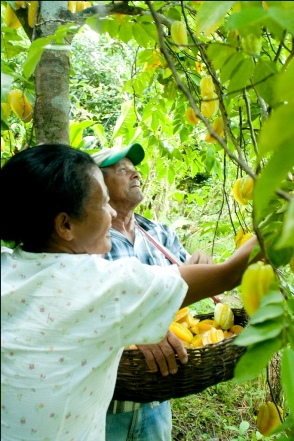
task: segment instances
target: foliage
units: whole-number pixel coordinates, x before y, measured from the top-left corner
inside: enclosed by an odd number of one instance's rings
[[[67,139],[74,147],[85,149],[91,153],[101,146],[125,145],[135,141],[143,144],[146,150],[146,159],[140,167],[144,180],[145,204],[139,209],[147,216],[161,220],[177,228],[188,249],[199,247],[210,250],[220,262],[232,252],[235,244],[227,239],[241,228],[255,232],[266,257],[265,261],[272,266],[279,280],[262,300],[260,307],[251,318],[247,329],[237,339],[237,344],[249,347],[236,369],[236,381],[244,381],[257,376],[277,351],[282,352],[282,383],[288,402],[293,395],[293,386],[288,375],[294,349],[294,316],[293,279],[289,266],[294,252],[293,196],[294,140],[294,96],[292,83],[294,74],[294,2],[275,1],[133,2],[90,2],[92,6],[75,14],[67,10],[67,1],[60,10],[43,2],[33,28],[28,25],[27,8],[15,9],[15,2],[2,2],[1,21],[9,3],[23,26],[17,29],[4,24],[2,28],[2,73],[1,102],[8,105],[7,94],[12,89],[21,89],[35,107],[34,119],[26,124],[10,111],[9,117],[1,104],[1,134],[6,144],[0,160],[5,160],[27,144],[34,145],[41,141],[59,140],[60,129],[43,132],[48,120],[40,124],[45,100],[52,91],[50,86],[39,91],[43,71],[47,72],[48,81],[51,72],[47,54],[54,53],[65,64],[69,59],[66,54],[72,51],[70,79],[61,73],[57,82],[66,96],[67,80],[70,85],[70,106],[71,129]],[[254,179],[253,199],[243,205],[233,199],[232,190],[235,180],[248,175]],[[213,89],[209,95],[204,94],[200,81],[207,76],[212,77]],[[86,42],[82,26],[95,32],[100,37]],[[170,31],[174,21],[185,23],[173,29],[180,29],[180,44],[174,43],[178,36]],[[188,107],[193,110],[198,122],[185,117]],[[214,129],[219,118],[223,120],[224,132]],[[54,109],[51,96],[45,104],[53,116]],[[203,116],[204,108],[211,107],[209,103],[214,103],[214,111]],[[69,121],[68,114],[60,123],[64,128]],[[50,34],[45,20],[54,24]]]

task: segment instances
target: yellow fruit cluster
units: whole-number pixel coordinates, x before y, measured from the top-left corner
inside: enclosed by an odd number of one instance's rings
[[[248,231],[247,232],[241,228],[240,228],[237,233],[235,238],[235,242],[236,246],[237,249],[247,241],[253,236],[253,233],[252,233]]]
[[[1,102],[1,107],[4,115],[6,119],[7,119],[10,113],[10,104],[8,103]]]
[[[234,318],[233,313],[229,305],[220,303],[216,305],[213,319],[206,319],[201,321],[193,317],[188,307],[183,308],[179,310],[169,328],[182,342],[185,348],[197,348],[202,347],[208,344],[215,344],[227,338],[230,338],[240,333],[243,329],[243,327],[239,325],[234,325]]]
[[[185,116],[187,120],[191,125],[195,125],[199,122],[199,118],[196,115],[194,111],[190,106],[186,111],[185,114]]]
[[[262,435],[267,436],[270,432],[281,424],[280,415],[283,419],[283,410],[278,406],[276,407],[274,403],[269,401],[261,405],[259,409],[256,424],[259,431]]]
[[[247,205],[249,202],[249,200],[252,200],[253,196],[254,180],[251,176],[247,175],[243,177],[238,179],[237,180],[234,185],[232,191],[234,199],[238,202],[243,205]]]
[[[8,27],[17,29],[22,26],[16,15],[14,11],[8,3],[7,3],[4,15],[4,19],[5,23]],[[14,2],[17,3],[26,3],[24,2]]]
[[[188,43],[188,39],[186,26],[185,22],[175,20],[172,24],[170,29],[172,40],[178,45],[187,45]]]
[[[86,1],[69,1],[68,3],[68,7],[71,12],[73,13],[78,12],[92,6],[91,5],[90,2]]]
[[[224,135],[224,126],[223,119],[224,118],[220,117],[213,122],[212,127],[212,128],[220,137]],[[209,133],[208,132],[205,138],[205,141],[209,143],[214,143],[218,141]]]
[[[215,93],[213,81],[211,76],[209,75],[204,77],[203,77],[200,82],[200,92],[203,99],[201,103],[201,112],[206,118],[210,118],[216,115],[217,112],[219,108],[219,101],[216,93]]]
[[[14,113],[23,121],[26,122],[32,121],[31,120],[33,116],[33,108],[26,95],[21,90],[17,89],[13,89],[12,91],[7,94],[9,104]]]
[[[255,311],[259,308],[260,302],[262,298],[267,292],[270,285],[275,282],[276,278],[275,274],[272,267],[268,264],[264,264],[261,260],[257,262],[248,266],[242,277],[241,285],[242,299],[244,307],[249,316],[252,316]]]

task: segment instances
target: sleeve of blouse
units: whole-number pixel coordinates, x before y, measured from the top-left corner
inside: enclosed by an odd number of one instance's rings
[[[116,307],[119,307],[120,321],[120,335],[122,347],[133,344],[146,344],[159,342],[166,334],[176,312],[180,307],[186,294],[188,287],[184,280],[181,277],[176,264],[168,267],[151,266],[142,264],[135,258],[126,258],[112,262],[112,267],[116,262],[115,279],[115,283],[116,287],[112,287],[110,296],[115,296]]]

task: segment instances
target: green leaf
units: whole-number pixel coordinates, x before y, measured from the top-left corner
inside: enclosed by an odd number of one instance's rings
[[[284,348],[282,355],[281,362],[281,372],[282,382],[287,399],[288,405],[290,409],[292,416],[294,416],[294,399],[293,401],[294,393],[294,377],[293,373],[294,359],[294,351],[289,348]]]
[[[255,67],[252,59],[251,58],[247,58],[243,60],[242,60],[240,64],[239,63],[235,70],[232,74],[232,77],[228,87],[228,93],[233,93],[231,92],[237,91],[243,88],[247,85],[248,85],[250,79],[253,74],[254,70]]]
[[[275,84],[276,80],[277,68],[275,63],[270,61],[259,60],[256,65],[255,70],[253,77],[253,82],[256,89],[263,99],[270,105],[274,105],[274,92]]]
[[[278,304],[272,304],[261,308],[261,307],[254,313],[250,319],[250,325],[263,322],[267,320],[275,318],[280,316],[284,314],[284,309],[282,305]]]
[[[227,29],[232,30],[240,30],[244,27],[253,27],[263,22],[263,20],[267,17],[268,13],[260,7],[254,7],[247,9],[245,9],[240,12],[235,13],[230,16],[227,21]]]
[[[41,38],[40,38],[34,41],[30,46],[28,52],[27,58],[23,65],[22,69],[24,75],[26,79],[30,78],[39,62],[47,44],[48,44],[52,41],[54,37],[52,36],[53,37]]]
[[[234,73],[239,71],[237,69],[245,57],[243,53],[241,52],[235,52],[227,61],[223,67],[221,71],[221,76],[220,74],[221,82],[224,83],[231,79]]]
[[[289,149],[293,151],[294,128],[293,120],[294,122],[294,104],[292,103],[286,105],[282,105],[275,110],[270,117],[264,124],[259,137],[258,144],[260,155],[263,156],[267,153],[273,151],[279,151],[281,156],[283,156],[281,149],[285,143],[292,142],[292,148],[291,145]]]
[[[119,117],[118,118],[113,131],[112,138],[113,139],[123,134],[123,129],[131,130],[133,127],[136,120],[136,117],[133,106],[134,105],[133,100],[127,100],[122,104],[121,109],[121,113]]]
[[[236,49],[221,43],[211,43],[208,48],[207,50],[207,54],[209,59],[212,63],[215,69],[216,70],[220,70],[227,61],[236,51]]]
[[[294,14],[280,8],[272,6],[268,10],[268,15],[281,26],[285,29],[289,31],[290,33],[294,33]]]
[[[286,214],[285,215],[284,224],[282,234],[276,245],[277,249],[285,247],[294,247],[294,199],[293,196],[291,200],[289,203],[288,209]]]
[[[95,121],[84,121],[80,122],[72,122],[70,126],[70,145],[73,147],[79,147],[80,143],[81,143],[83,134],[83,130],[88,127],[90,127],[95,124]]]
[[[118,36],[124,43],[128,43],[132,38],[133,34],[132,30],[133,24],[129,22],[127,22],[122,24],[120,28]]]
[[[120,25],[117,21],[113,20],[102,20],[102,32],[105,33],[107,32],[111,38],[112,38],[116,37],[119,31]]]
[[[14,80],[14,79],[12,76],[5,73],[1,72],[1,100],[2,102],[6,102],[7,93],[9,93],[11,89],[11,86]]]
[[[214,164],[215,158],[215,151],[213,147],[211,146],[210,145],[207,149],[206,153],[205,164],[206,169],[209,173],[212,169]]]
[[[246,346],[277,337],[280,333],[283,327],[283,323],[282,320],[271,320],[261,324],[253,325],[248,326],[238,335],[233,344],[240,346]]]
[[[134,38],[140,46],[146,48],[149,46],[150,42],[150,36],[145,32],[145,28],[141,24],[135,23],[132,30],[133,32],[133,36]]]
[[[173,184],[175,177],[175,172],[174,168],[170,166],[168,169],[168,181],[170,185]]]
[[[260,308],[268,305],[275,304],[279,304],[283,302],[284,301],[284,297],[283,296],[280,292],[279,290],[279,286],[277,286],[276,290],[272,290],[270,287],[270,291],[263,297],[262,298],[260,302]]]
[[[215,31],[220,24],[224,21],[225,16],[230,9],[234,5],[235,1],[227,1],[223,2],[215,1],[210,1],[208,2],[204,2],[198,12],[195,22],[195,27],[198,33],[204,32],[207,34]]]
[[[282,181],[294,165],[294,158],[293,139],[292,139],[279,146],[279,151],[275,151],[268,163],[261,176],[256,180],[254,189],[253,198],[254,207],[257,219],[259,219],[264,209],[267,205]],[[276,142],[278,143],[277,137]]]
[[[274,93],[275,101],[278,102],[294,102],[294,87],[292,86],[294,75],[294,57],[286,66],[285,70],[281,71],[281,73],[277,76],[276,81]]]
[[[265,368],[270,360],[274,354],[278,352],[281,347],[281,341],[275,338],[273,339],[268,339],[265,341],[255,344],[251,347],[242,355],[237,364],[234,371],[234,381],[241,382],[248,381],[258,376],[261,371]]]

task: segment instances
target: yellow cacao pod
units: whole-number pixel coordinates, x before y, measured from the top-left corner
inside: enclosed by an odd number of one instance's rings
[[[14,3],[15,5],[15,9],[24,8],[26,8],[26,1],[15,1]]]
[[[76,5],[77,1],[69,1],[68,4],[68,9],[73,13],[77,12],[76,11]]]
[[[19,89],[15,89],[10,92],[9,91],[8,97],[10,104],[11,108],[13,111],[22,121],[27,122],[31,121],[31,120],[33,116],[33,108],[25,94],[20,90]]]
[[[201,112],[206,118],[210,118],[216,115],[217,112],[219,108],[219,101],[216,93],[212,91],[212,93],[203,97],[203,101],[201,103]]]
[[[241,287],[242,299],[244,307],[249,316],[252,316],[255,311],[259,308],[261,298],[267,293],[269,287],[276,279],[276,277],[272,267],[268,264],[264,264],[264,263],[260,261],[249,266],[244,273],[242,279],[241,283]]]
[[[224,118],[220,117],[216,119],[212,125],[212,128],[220,137],[224,135],[224,126],[223,119]],[[209,133],[208,132],[205,138],[205,141],[209,143],[214,143],[218,141]]]
[[[35,22],[35,17],[37,12],[38,6],[38,1],[30,1],[28,9],[28,23],[31,28],[34,28]]]
[[[175,20],[172,24],[170,29],[172,40],[178,45],[187,45],[188,43],[187,31],[185,22]]]
[[[5,23],[8,27],[17,29],[22,26],[11,6],[7,3],[6,9],[5,10],[4,19]]]
[[[208,76],[203,77],[200,82],[200,88],[201,96],[203,97],[211,95],[214,91],[214,86],[212,78],[209,74]]]
[[[5,147],[5,143],[3,138],[1,135],[1,152],[4,151]]]
[[[274,403],[269,401],[261,405],[258,412],[257,418],[256,425],[259,431],[262,435],[267,436],[270,432],[281,424],[281,420],[279,414],[280,413],[282,419],[283,417],[283,411],[278,405],[278,411]]]
[[[190,107],[186,110],[185,115],[185,116],[187,120],[190,124],[195,125],[199,122],[199,119],[195,114],[194,110]]]
[[[172,322],[169,328],[178,338],[189,343],[192,341],[193,337],[193,335],[190,330],[187,329],[183,324],[176,322]]]
[[[234,324],[234,316],[232,311],[229,305],[227,304],[217,303],[215,307],[214,314],[214,319],[215,323],[219,325],[223,330],[227,330],[231,328]]]
[[[1,103],[1,107],[3,111],[4,115],[6,119],[9,117],[10,111],[10,104],[8,103]]]

